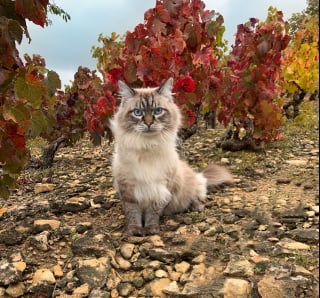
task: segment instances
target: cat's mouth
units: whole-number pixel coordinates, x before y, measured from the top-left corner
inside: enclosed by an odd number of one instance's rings
[[[150,126],[151,127],[144,127],[142,131],[143,134],[150,135],[154,135],[159,133],[159,130],[154,127]]]

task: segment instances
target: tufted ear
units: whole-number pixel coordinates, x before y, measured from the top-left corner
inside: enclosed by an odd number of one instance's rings
[[[171,77],[165,81],[158,89],[157,91],[159,94],[164,96],[170,99],[172,99],[172,94],[173,82],[173,78]]]
[[[127,84],[120,80],[118,82],[118,93],[119,93],[121,97],[121,101],[125,101],[133,97],[136,93],[136,91],[128,86]]]

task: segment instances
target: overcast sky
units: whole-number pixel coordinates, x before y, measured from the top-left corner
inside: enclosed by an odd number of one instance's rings
[[[78,66],[85,66],[91,69],[96,69],[96,60],[91,57],[91,47],[100,45],[97,40],[100,33],[106,36],[110,36],[113,31],[121,35],[128,31],[132,31],[136,25],[143,22],[144,12],[148,9],[154,7],[157,0],[56,0],[53,2],[69,13],[71,20],[66,23],[61,18],[54,16],[49,16],[53,23],[51,26],[43,28],[28,22],[28,27],[32,40],[29,45],[26,39],[18,47],[21,57],[24,53],[33,54],[40,54],[46,61],[47,68],[56,71],[60,76],[63,85],[68,84],[77,70]],[[237,26],[239,24],[247,22],[250,17],[255,17],[262,21],[266,19],[269,5],[283,11],[285,19],[289,19],[292,13],[299,12],[306,8],[306,0],[204,0],[207,9],[214,10],[223,15],[226,29],[226,31],[223,37],[229,41],[229,45],[233,44]]]

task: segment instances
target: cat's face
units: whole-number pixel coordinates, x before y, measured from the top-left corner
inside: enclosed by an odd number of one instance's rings
[[[169,79],[161,86],[157,88],[147,88],[133,89],[129,87],[121,81],[119,81],[119,93],[121,97],[121,104],[116,114],[117,124],[121,126],[126,132],[132,132],[140,135],[151,136],[168,132],[176,132],[180,125],[180,113],[177,107],[172,100],[172,79]]]

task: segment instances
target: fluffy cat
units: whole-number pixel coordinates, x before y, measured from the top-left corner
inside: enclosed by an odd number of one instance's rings
[[[232,183],[233,179],[230,173],[225,168],[211,164],[200,173],[196,173],[186,162],[180,160],[176,149],[177,133],[181,123],[181,114],[173,99],[172,89],[173,79],[169,78],[162,86],[155,88],[146,88],[132,89],[122,81],[118,82],[121,104],[110,123],[115,139],[115,151],[113,157],[113,169],[114,185],[120,196],[123,206],[126,222],[124,236],[137,235],[141,236],[159,233],[159,219],[161,215],[167,215],[182,212],[189,210],[198,211],[203,210],[206,197],[207,187],[211,185],[215,186],[225,183]]]

